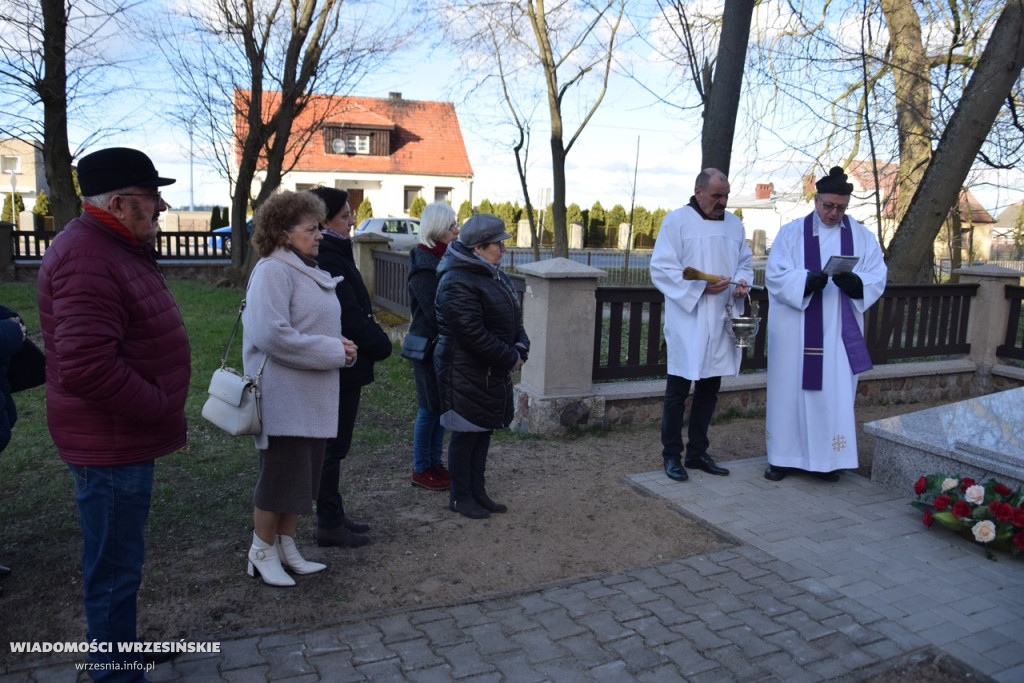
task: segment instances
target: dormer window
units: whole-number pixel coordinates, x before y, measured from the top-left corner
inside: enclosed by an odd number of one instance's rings
[[[371,152],[371,135],[368,133],[340,133],[333,137],[330,141],[329,151],[335,154],[352,154],[369,155]]]
[[[324,150],[326,154],[331,155],[388,156],[391,152],[390,146],[391,128],[367,124],[354,123],[342,125],[325,125],[323,129]]]

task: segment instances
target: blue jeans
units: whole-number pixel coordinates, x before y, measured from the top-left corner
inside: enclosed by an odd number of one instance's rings
[[[96,664],[122,663],[122,671],[96,670],[92,672],[94,681],[144,681],[141,653],[119,653],[117,643],[137,641],[136,622],[137,594],[141,579],[144,556],[144,533],[151,500],[153,482],[154,462],[107,467],[68,465],[74,479],[75,496],[79,511],[83,543],[82,552],[83,593],[89,640],[111,644],[112,652],[89,653],[89,661]],[[130,671],[123,670],[125,662],[134,669]]]
[[[425,407],[420,407],[415,422],[413,440],[413,467],[416,472],[421,473],[429,470],[432,466],[443,463],[443,442],[446,429],[440,425],[440,414],[429,412]]]

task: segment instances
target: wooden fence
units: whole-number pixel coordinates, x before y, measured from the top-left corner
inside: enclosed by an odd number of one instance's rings
[[[880,300],[868,310],[865,319],[865,338],[873,363],[878,364],[931,356],[948,356],[968,353],[967,330],[971,302],[978,285],[889,285]],[[596,382],[625,379],[643,379],[664,376],[668,370],[662,326],[664,297],[657,289],[611,288],[599,287],[596,294],[595,357],[592,379]],[[769,303],[766,291],[752,291],[751,300],[757,304],[761,325],[751,347],[745,351],[741,366],[742,371],[767,368],[767,322]],[[1016,294],[1017,319],[1008,320],[1008,337],[1004,355],[1015,358],[1014,353],[1024,353],[1020,339],[1020,294]],[[1016,336],[1011,340],[1009,333],[1011,327]]]

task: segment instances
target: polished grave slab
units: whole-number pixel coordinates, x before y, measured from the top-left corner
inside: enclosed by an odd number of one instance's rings
[[[864,431],[877,437],[871,477],[871,481],[890,490],[906,494],[920,476],[940,472],[954,476],[968,476],[980,481],[994,478],[1014,488],[1024,486],[1024,388],[1017,388],[864,424]]]

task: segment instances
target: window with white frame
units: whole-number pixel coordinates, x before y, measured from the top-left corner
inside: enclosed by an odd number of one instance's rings
[[[4,175],[9,175],[12,171],[17,174],[20,174],[21,158],[17,155],[0,155],[0,172]]]
[[[434,196],[434,201],[437,202],[442,201],[450,203],[451,205],[453,188],[445,187],[435,187]]]
[[[346,153],[353,154],[370,154],[370,136],[367,134],[350,134],[346,136]]]

